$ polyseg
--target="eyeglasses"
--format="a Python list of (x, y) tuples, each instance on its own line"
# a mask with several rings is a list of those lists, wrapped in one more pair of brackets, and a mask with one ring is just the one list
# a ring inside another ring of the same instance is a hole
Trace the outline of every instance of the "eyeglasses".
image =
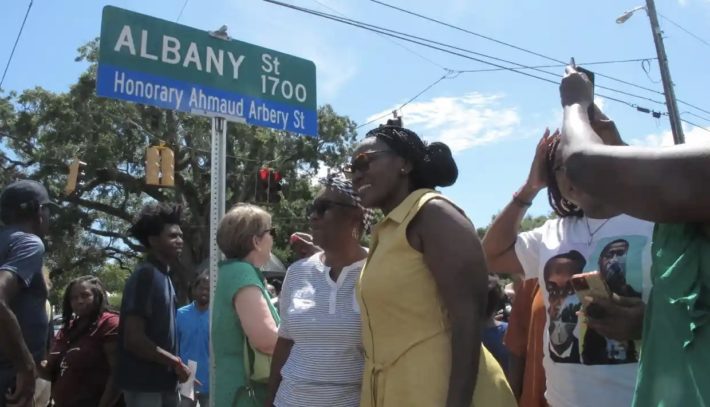
[(268, 229), (263, 231), (258, 235), (261, 236), (262, 236), (268, 233), (273, 237), (277, 236), (276, 235), (276, 227), (272, 227)]
[(310, 216), (316, 214), (321, 217), (330, 209), (337, 206), (349, 208), (357, 208), (357, 206), (355, 205), (344, 203), (327, 200), (317, 200), (306, 207), (307, 215)]
[(375, 151), (364, 152), (360, 153), (353, 158), (350, 163), (345, 165), (342, 170), (346, 177), (351, 178), (356, 171), (364, 172), (368, 171), (371, 163), (379, 156), (390, 153), (394, 152), (390, 150), (379, 150)]

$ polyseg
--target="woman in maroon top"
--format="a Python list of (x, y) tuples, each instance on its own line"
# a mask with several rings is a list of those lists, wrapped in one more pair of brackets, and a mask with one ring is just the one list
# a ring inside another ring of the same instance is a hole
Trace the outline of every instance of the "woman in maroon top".
[(108, 310), (108, 301), (106, 292), (98, 277), (84, 276), (71, 281), (65, 291), (63, 303), (63, 326), (58, 333), (46, 361), (42, 363), (39, 374), (52, 382), (52, 396), (56, 407), (112, 407), (120, 405), (120, 391), (114, 386), (112, 377), (117, 353), (117, 339), (119, 319), (118, 314)]

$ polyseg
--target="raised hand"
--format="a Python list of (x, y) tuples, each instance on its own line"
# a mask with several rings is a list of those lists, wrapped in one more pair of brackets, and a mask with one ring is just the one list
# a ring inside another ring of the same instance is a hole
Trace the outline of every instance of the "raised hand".
[(575, 68), (569, 65), (565, 70), (566, 74), (562, 80), (560, 86), (560, 91), (561, 101), (563, 106), (569, 106), (577, 104), (586, 109), (593, 104), (593, 86), (590, 80), (583, 73), (577, 72)]

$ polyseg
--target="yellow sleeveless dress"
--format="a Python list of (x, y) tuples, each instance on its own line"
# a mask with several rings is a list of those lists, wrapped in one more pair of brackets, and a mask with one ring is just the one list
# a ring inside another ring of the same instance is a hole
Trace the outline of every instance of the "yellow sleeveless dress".
[[(366, 358), (361, 397), (361, 407), (444, 407), (447, 399), (451, 360), (451, 335), (446, 312), (433, 277), (423, 261), (423, 255), (409, 245), (406, 235), (407, 226), (421, 208), (431, 199), (447, 199), (434, 190), (422, 189), (413, 192), (381, 222), (375, 227), (368, 259), (362, 273), (357, 292), (361, 312), (363, 343)], [(481, 345), (479, 372), (472, 405), (479, 407), (512, 407), (517, 405), (503, 372), (494, 357)]]

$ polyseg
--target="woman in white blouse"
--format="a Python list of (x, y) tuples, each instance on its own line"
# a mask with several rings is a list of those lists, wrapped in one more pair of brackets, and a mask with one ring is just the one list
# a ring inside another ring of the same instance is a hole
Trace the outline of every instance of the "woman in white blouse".
[(281, 321), (279, 336), (273, 356), (269, 388), (270, 398), (266, 404), (281, 407), (359, 406), (363, 361), (359, 310), (355, 296), (355, 288), (368, 251), (360, 245), (360, 239), (369, 225), (372, 213), (362, 207), (349, 181), (337, 178), (328, 178), (320, 181), (324, 187), (307, 210), (315, 244), (324, 250), (290, 266), (281, 291), (280, 304)]

